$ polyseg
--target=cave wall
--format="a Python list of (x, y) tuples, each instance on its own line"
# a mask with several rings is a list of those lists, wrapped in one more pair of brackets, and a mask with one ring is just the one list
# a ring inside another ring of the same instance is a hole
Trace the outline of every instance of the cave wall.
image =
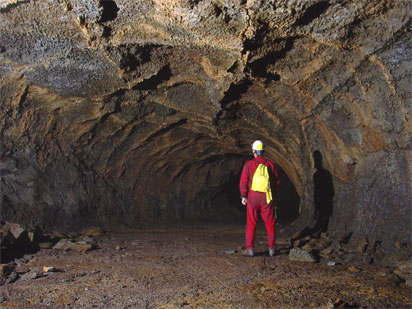
[(3, 1), (0, 6), (1, 146), (1, 215), (5, 219), (52, 228), (72, 228), (87, 224), (115, 225), (120, 224), (134, 225), (157, 220), (201, 218), (231, 211), (222, 188), (237, 175), (250, 151), (250, 142), (259, 138), (265, 142), (267, 156), (282, 168), (293, 184), (299, 196), (300, 215), (293, 225), (297, 229), (314, 224), (314, 161), (311, 153), (317, 150), (322, 154), (324, 168), (331, 173), (335, 193), (329, 230), (339, 235), (349, 233), (394, 244), (394, 240), (410, 241), (411, 225), (411, 3), (407, 1), (269, 1), (177, 0), (161, 1), (40, 0), (36, 1)]

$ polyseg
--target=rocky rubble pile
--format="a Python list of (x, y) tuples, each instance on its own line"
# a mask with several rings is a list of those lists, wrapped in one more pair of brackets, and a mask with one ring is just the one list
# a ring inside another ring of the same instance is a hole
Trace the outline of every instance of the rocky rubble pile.
[(410, 246), (406, 243), (397, 242), (395, 245), (397, 249), (389, 254), (382, 248), (380, 241), (369, 241), (366, 239), (351, 239), (351, 234), (336, 239), (331, 237), (328, 233), (313, 233), (308, 235), (304, 232), (298, 232), (289, 241), (290, 246), (289, 257), (290, 261), (307, 262), (325, 262), (328, 266), (343, 265), (347, 266), (348, 271), (356, 273), (362, 271), (361, 265), (365, 265), (376, 264), (382, 267), (376, 274), (377, 279), (382, 280), (388, 280), (396, 284), (403, 283), (412, 287), (412, 252)]
[(29, 269), (26, 264), (35, 257), (35, 253), (41, 250), (50, 250), (48, 249), (59, 250), (85, 252), (96, 248), (97, 246), (94, 238), (103, 234), (103, 231), (97, 227), (93, 227), (85, 230), (77, 234), (50, 234), (42, 233), (38, 230), (28, 231), (22, 226), (16, 223), (2, 222), (0, 229), (1, 260), (0, 267), (0, 285), (14, 282), (18, 280), (22, 281), (35, 279), (44, 276), (48, 273), (60, 271), (52, 266), (45, 266), (40, 270)]
[(19, 257), (26, 253), (32, 253), (36, 251), (36, 247), (33, 241), (34, 239), (34, 232), (29, 232), (20, 225), (15, 223), (5, 222), (1, 222), (0, 233), (1, 256), (0, 259), (1, 263), (7, 262), (11, 260), (15, 257)]

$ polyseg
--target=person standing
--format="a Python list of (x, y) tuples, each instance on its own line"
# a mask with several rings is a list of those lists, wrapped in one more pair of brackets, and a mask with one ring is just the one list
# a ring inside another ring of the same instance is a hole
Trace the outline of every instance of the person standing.
[(263, 142), (257, 139), (252, 145), (252, 151), (254, 158), (246, 162), (243, 167), (239, 185), (242, 204), (246, 206), (247, 210), (247, 217), (245, 237), (245, 251), (243, 255), (254, 257), (255, 230), (258, 218), (259, 211), (266, 227), (268, 247), (270, 256), (274, 256), (276, 251), (275, 232), (275, 214), (274, 205), (272, 199), (272, 190), (273, 184), (279, 184), (278, 174), (273, 162), (263, 157)]

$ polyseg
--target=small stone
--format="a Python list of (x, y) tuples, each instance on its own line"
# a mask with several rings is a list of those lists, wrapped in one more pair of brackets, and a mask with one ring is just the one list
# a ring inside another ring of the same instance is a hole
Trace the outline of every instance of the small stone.
[(332, 255), (327, 255), (319, 253), (319, 256), (323, 258), (328, 259), (333, 258)]
[(51, 249), (53, 247), (53, 243), (49, 242), (43, 242), (38, 244), (41, 249)]
[(342, 258), (345, 262), (349, 262), (356, 258), (358, 255), (358, 253), (346, 253), (348, 254), (344, 254), (343, 253)]
[(308, 243), (303, 246), (302, 249), (306, 251), (310, 251), (316, 247), (317, 247), (318, 241), (317, 239), (311, 239)]
[(335, 302), (330, 304), (328, 308), (356, 308), (361, 307), (358, 304), (354, 303), (348, 303), (342, 300), (338, 299)]
[(5, 277), (4, 276), (0, 276), (0, 286), (4, 285), (4, 283), (5, 285), (7, 281)]
[(403, 261), (398, 264), (399, 271), (400, 269), (402, 272), (412, 274), (412, 261)]
[(322, 232), (320, 236), (321, 236), (321, 238), (326, 240), (327, 238), (328, 240), (328, 234), (326, 232)]
[(412, 280), (412, 274), (404, 272), (402, 272), (399, 268), (394, 270), (394, 274), (395, 274), (402, 279), (406, 281), (408, 280)]
[(67, 236), (63, 234), (57, 233), (53, 233), (55, 234), (45, 234), (42, 236), (49, 237), (52, 239), (58, 240), (66, 238)]
[(385, 277), (389, 275), (393, 272), (391, 269), (387, 268), (383, 268), (379, 270), (376, 274), (376, 276), (381, 277)]
[(334, 247), (330, 246), (328, 247), (320, 252), (320, 253), (324, 255), (328, 255), (332, 253), (333, 252), (333, 248)]
[(354, 266), (349, 266), (348, 269), (350, 272), (357, 273), (362, 271), (361, 269)]
[(30, 269), (27, 265), (19, 265), (21, 266), (17, 266), (15, 270), (18, 274), (22, 274), (27, 273), (31, 270)]
[(62, 250), (69, 250), (69, 248), (73, 243), (67, 239), (62, 239), (52, 247), (55, 249)]
[(20, 226), (20, 225), (15, 223), (11, 223), (10, 226), (10, 232), (16, 240), (17, 239), (25, 232), (25, 229)]
[(235, 254), (236, 251), (234, 250), (228, 250), (224, 251), (224, 253), (230, 255), (231, 254)]
[(329, 309), (333, 309), (334, 307), (334, 302), (332, 300), (328, 300), (327, 305), (326, 303), (326, 308)]
[(44, 266), (43, 268), (43, 272), (47, 273), (52, 272), (56, 272), (58, 271), (55, 267), (51, 266)]
[(294, 248), (290, 250), (289, 254), (289, 258), (291, 261), (308, 262), (312, 263), (316, 261), (315, 260), (312, 255), (308, 252), (304, 250), (296, 248)]
[(330, 243), (326, 240), (322, 238), (316, 243), (316, 247), (318, 250), (322, 250), (330, 246)]
[(24, 281), (33, 280), (39, 278), (39, 273), (36, 271), (32, 271), (30, 272), (25, 274), (20, 277), (20, 280)]
[(33, 242), (34, 242), (35, 234), (34, 232), (29, 232), (28, 235), (30, 241)]
[(5, 277), (9, 276), (13, 271), (15, 267), (13, 266), (15, 265), (7, 264), (0, 264), (0, 275), (4, 276)]
[(16, 259), (14, 260), (16, 264), (20, 265), (23, 264), (27, 263), (32, 257), (30, 255), (30, 257), (26, 255), (24, 255), (24, 256), (18, 259)]
[(83, 241), (87, 244), (92, 244), (94, 241), (94, 239), (88, 235), (86, 235), (82, 237), (82, 241)]
[(404, 281), (400, 278), (400, 277), (393, 273), (392, 273), (388, 275), (383, 277), (381, 276), (376, 276), (376, 278), (377, 280), (385, 283), (391, 286), (397, 286)]
[(55, 249), (69, 251), (67, 250), (72, 250), (76, 251), (83, 252), (90, 250), (93, 246), (89, 244), (82, 244), (74, 243), (67, 239), (61, 239), (53, 248)]
[(23, 257), (23, 260), (24, 258), (25, 262), (29, 262), (30, 260), (34, 260), (35, 256), (34, 254), (25, 254)]
[(327, 264), (327, 266), (335, 266), (336, 264), (337, 263), (333, 261), (329, 261)]
[(362, 239), (364, 240), (359, 241), (358, 246), (358, 252), (362, 252), (360, 253), (366, 252), (367, 247), (369, 243), (366, 239)]
[(7, 283), (12, 283), (18, 280), (20, 276), (19, 275), (18, 273), (13, 271), (9, 276), (7, 280)]
[(120, 249), (121, 251), (121, 248), (118, 244), (115, 248), (115, 250), (119, 251)]
[(368, 241), (364, 239), (359, 239), (361, 240), (354, 241), (344, 246), (344, 250), (348, 253), (361, 253), (365, 252), (367, 248), (369, 243)]
[(298, 248), (301, 242), (300, 240), (295, 240), (293, 244), (293, 247), (297, 248), (297, 246)]
[(92, 227), (88, 229), (83, 231), (82, 233), (83, 235), (94, 236), (99, 236), (103, 234), (103, 232), (101, 228), (99, 227)]

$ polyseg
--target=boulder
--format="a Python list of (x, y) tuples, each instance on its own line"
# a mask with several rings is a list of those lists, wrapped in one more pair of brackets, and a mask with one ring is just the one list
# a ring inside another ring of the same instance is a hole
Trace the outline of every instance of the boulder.
[(0, 262), (4, 263), (8, 263), (14, 259), (22, 256), (27, 253), (32, 253), (37, 251), (37, 246), (31, 241), (29, 237), (29, 233), (19, 224), (8, 222), (4, 222), (0, 228), (0, 237), (1, 255)]
[(88, 251), (88, 250), (92, 249), (93, 246), (89, 244), (81, 244), (73, 242), (67, 239), (61, 239), (58, 243), (53, 246), (53, 249), (64, 250), (66, 251), (71, 250), (82, 252)]
[(305, 262), (314, 263), (315, 261), (314, 257), (308, 252), (304, 250), (298, 248), (294, 248), (290, 250), (289, 255), (289, 259), (292, 261)]
[(8, 277), (13, 271), (15, 267), (14, 266), (13, 264), (0, 264), (0, 276)]

